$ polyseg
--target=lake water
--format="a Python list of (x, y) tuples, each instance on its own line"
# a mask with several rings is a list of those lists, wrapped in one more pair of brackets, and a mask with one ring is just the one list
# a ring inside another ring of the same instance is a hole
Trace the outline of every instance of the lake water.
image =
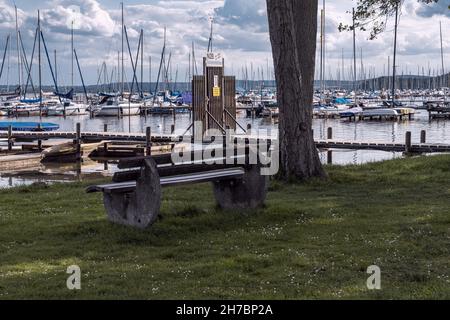
[[(338, 119), (314, 119), (313, 124), (315, 138), (326, 139), (328, 126), (333, 128), (333, 139), (356, 141), (404, 142), (406, 131), (411, 131), (413, 135), (413, 142), (419, 142), (421, 130), (427, 130), (427, 142), (442, 143), (450, 143), (450, 120), (437, 120), (429, 121), (427, 112), (419, 110), (412, 121), (368, 121), (350, 122)], [(0, 187), (9, 187), (44, 182), (67, 181), (74, 181), (86, 179), (92, 179), (109, 176), (114, 172), (116, 166), (96, 163), (88, 160), (82, 165), (43, 165), (20, 172), (0, 172)], [(74, 131), (77, 122), (81, 123), (82, 131), (103, 131), (104, 124), (108, 124), (108, 131), (145, 133), (146, 127), (151, 126), (153, 134), (169, 134), (174, 121), (172, 115), (167, 116), (157, 116), (122, 118), (101, 118), (91, 119), (87, 116), (60, 118), (43, 118), (42, 121), (57, 123), (62, 131)], [(350, 151), (340, 150), (333, 152), (333, 163), (338, 165), (359, 164), (402, 157), (402, 153), (397, 153), (377, 151)], [(239, 114), (238, 121), (245, 128), (249, 123), (254, 128), (269, 129), (274, 130), (277, 126), (274, 121), (267, 119), (251, 119)], [(191, 118), (189, 114), (178, 114), (175, 120), (176, 131), (180, 134), (184, 133), (191, 123)], [(30, 117), (16, 120), (19, 121), (40, 121), (39, 117)], [(328, 160), (326, 153), (320, 153), (321, 158), (324, 163)]]

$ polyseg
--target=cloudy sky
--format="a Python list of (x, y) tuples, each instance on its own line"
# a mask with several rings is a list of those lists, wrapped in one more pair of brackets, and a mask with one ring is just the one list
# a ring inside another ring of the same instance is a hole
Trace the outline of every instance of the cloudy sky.
[[(264, 78), (272, 77), (272, 67), (265, 0), (125, 0), (125, 23), (128, 29), (133, 55), (136, 51), (140, 29), (145, 31), (145, 82), (149, 77), (149, 57), (152, 56), (152, 73), (155, 80), (163, 43), (164, 27), (167, 26), (168, 51), (172, 52), (172, 77), (174, 81), (178, 68), (178, 81), (185, 81), (187, 77), (188, 56), (194, 41), (199, 65), (208, 43), (210, 18), (215, 17), (214, 50), (224, 53), (228, 72), (242, 78), (242, 70), (246, 65), (250, 74), (252, 66), (255, 79), (264, 72)], [(86, 83), (95, 85), (100, 67), (105, 60), (110, 74), (117, 64), (117, 52), (121, 49), (120, 0), (55, 0), (41, 1), (15, 0), (18, 10), (18, 22), (27, 55), (31, 56), (38, 8), (41, 12), (42, 27), (49, 51), (57, 50), (59, 85), (70, 85), (71, 54), (70, 45), (70, 31), (71, 21), (75, 21), (75, 42)], [(439, 21), (442, 21), (446, 67), (447, 73), (450, 68), (450, 12), (447, 1), (441, 0), (438, 4), (428, 5), (419, 4), (416, 0), (405, 0), (399, 28), (399, 47), (398, 68), (400, 73), (415, 73), (423, 67), (425, 71), (438, 72), (440, 61)], [(349, 12), (356, 1), (346, 0), (327, 1), (326, 45), (327, 55), (327, 78), (337, 79), (338, 69), (342, 70), (342, 55), (344, 55), (344, 75), (349, 78), (352, 55), (352, 36), (348, 33), (340, 33), (337, 29), (339, 22), (349, 22)], [(389, 22), (387, 32), (374, 41), (367, 41), (368, 34), (358, 33), (357, 40), (359, 69), (361, 50), (366, 73), (384, 74), (388, 64), (388, 56), (392, 56), (393, 38), (393, 22)], [(12, 49), (9, 53), (9, 69), (5, 63), (4, 74), (0, 80), (0, 84), (16, 83), (18, 77), (16, 51), (14, 1), (10, 0), (0, 0), (0, 48), (2, 56), (7, 35), (11, 33)], [(51, 83), (50, 68), (44, 63), (44, 83)], [(127, 61), (127, 78), (131, 80), (131, 64)], [(81, 83), (77, 73), (74, 81)], [(33, 67), (34, 79), (38, 71)]]

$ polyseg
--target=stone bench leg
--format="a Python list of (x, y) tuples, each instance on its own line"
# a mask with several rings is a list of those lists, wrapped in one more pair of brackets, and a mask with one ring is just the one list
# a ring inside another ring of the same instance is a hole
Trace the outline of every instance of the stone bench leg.
[(141, 176), (137, 181), (137, 187), (135, 191), (131, 193), (104, 193), (104, 205), (108, 215), (109, 220), (115, 223), (137, 228), (141, 229), (145, 229), (151, 226), (158, 218), (160, 211), (162, 190), (161, 192), (160, 178), (157, 169), (156, 163), (151, 159), (145, 160), (145, 166), (141, 170)]
[(216, 200), (220, 208), (227, 210), (238, 210), (255, 209), (263, 206), (265, 202), (268, 189), (269, 177), (261, 175), (261, 167), (257, 165), (253, 165), (246, 168), (246, 172), (242, 180), (235, 180), (221, 181), (213, 183), (214, 187), (214, 192)]

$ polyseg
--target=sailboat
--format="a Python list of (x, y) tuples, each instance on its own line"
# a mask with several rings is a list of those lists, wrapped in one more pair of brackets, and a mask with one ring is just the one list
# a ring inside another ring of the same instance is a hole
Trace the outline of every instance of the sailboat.
[[(128, 101), (125, 97), (126, 95), (124, 91), (124, 78), (125, 74), (124, 63), (124, 40), (126, 39), (133, 69), (133, 78), (132, 87), (135, 83), (138, 83), (136, 73), (137, 59), (135, 64), (132, 57), (125, 24), (124, 23), (124, 7), (122, 1), (121, 5), (122, 29), (122, 57), (121, 74), (122, 78), (121, 83), (121, 93), (116, 95), (114, 94), (104, 94), (100, 93), (99, 96), (101, 99), (98, 103), (90, 107), (93, 115), (96, 117), (119, 117), (140, 115), (144, 104), (140, 98), (140, 101), (132, 99), (132, 91), (128, 96)], [(143, 32), (141, 29), (141, 34), (139, 40), (138, 55), (143, 48)], [(141, 53), (141, 60), (143, 56), (143, 50)]]
[(71, 116), (86, 115), (87, 113), (87, 105), (83, 104), (74, 103), (73, 101), (66, 99), (55, 105), (47, 108), (46, 111), (47, 116)]
[(140, 115), (141, 111), (142, 104), (129, 101), (128, 102), (121, 99), (119, 96), (106, 94), (100, 94), (101, 99), (99, 103), (91, 107), (93, 111), (93, 115), (96, 117), (116, 117)]
[(47, 106), (46, 111), (47, 116), (68, 116), (87, 115), (87, 104), (81, 104), (73, 102), (73, 95), (74, 89), (72, 89), (66, 94), (62, 94), (55, 92), (55, 96), (59, 97), (60, 100), (56, 104), (51, 106)]

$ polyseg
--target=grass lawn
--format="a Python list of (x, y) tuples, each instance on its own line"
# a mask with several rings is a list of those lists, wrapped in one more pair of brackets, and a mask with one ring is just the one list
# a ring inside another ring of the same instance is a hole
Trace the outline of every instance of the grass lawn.
[[(202, 185), (164, 190), (162, 218), (151, 230), (141, 231), (111, 224), (107, 221), (100, 194), (88, 195), (84, 193), (85, 184), (72, 184), (23, 187), (0, 192), (0, 299), (54, 298), (59, 299), (342, 299), (417, 299), (450, 299), (450, 155), (397, 160), (361, 166), (327, 167), (331, 180), (287, 185), (273, 181), (265, 209), (246, 215), (216, 210), (210, 185)], [(67, 266), (80, 265), (82, 273), (82, 291), (70, 291), (66, 288)], [(379, 265), (382, 272), (382, 291), (369, 291), (366, 286), (368, 265)]]

